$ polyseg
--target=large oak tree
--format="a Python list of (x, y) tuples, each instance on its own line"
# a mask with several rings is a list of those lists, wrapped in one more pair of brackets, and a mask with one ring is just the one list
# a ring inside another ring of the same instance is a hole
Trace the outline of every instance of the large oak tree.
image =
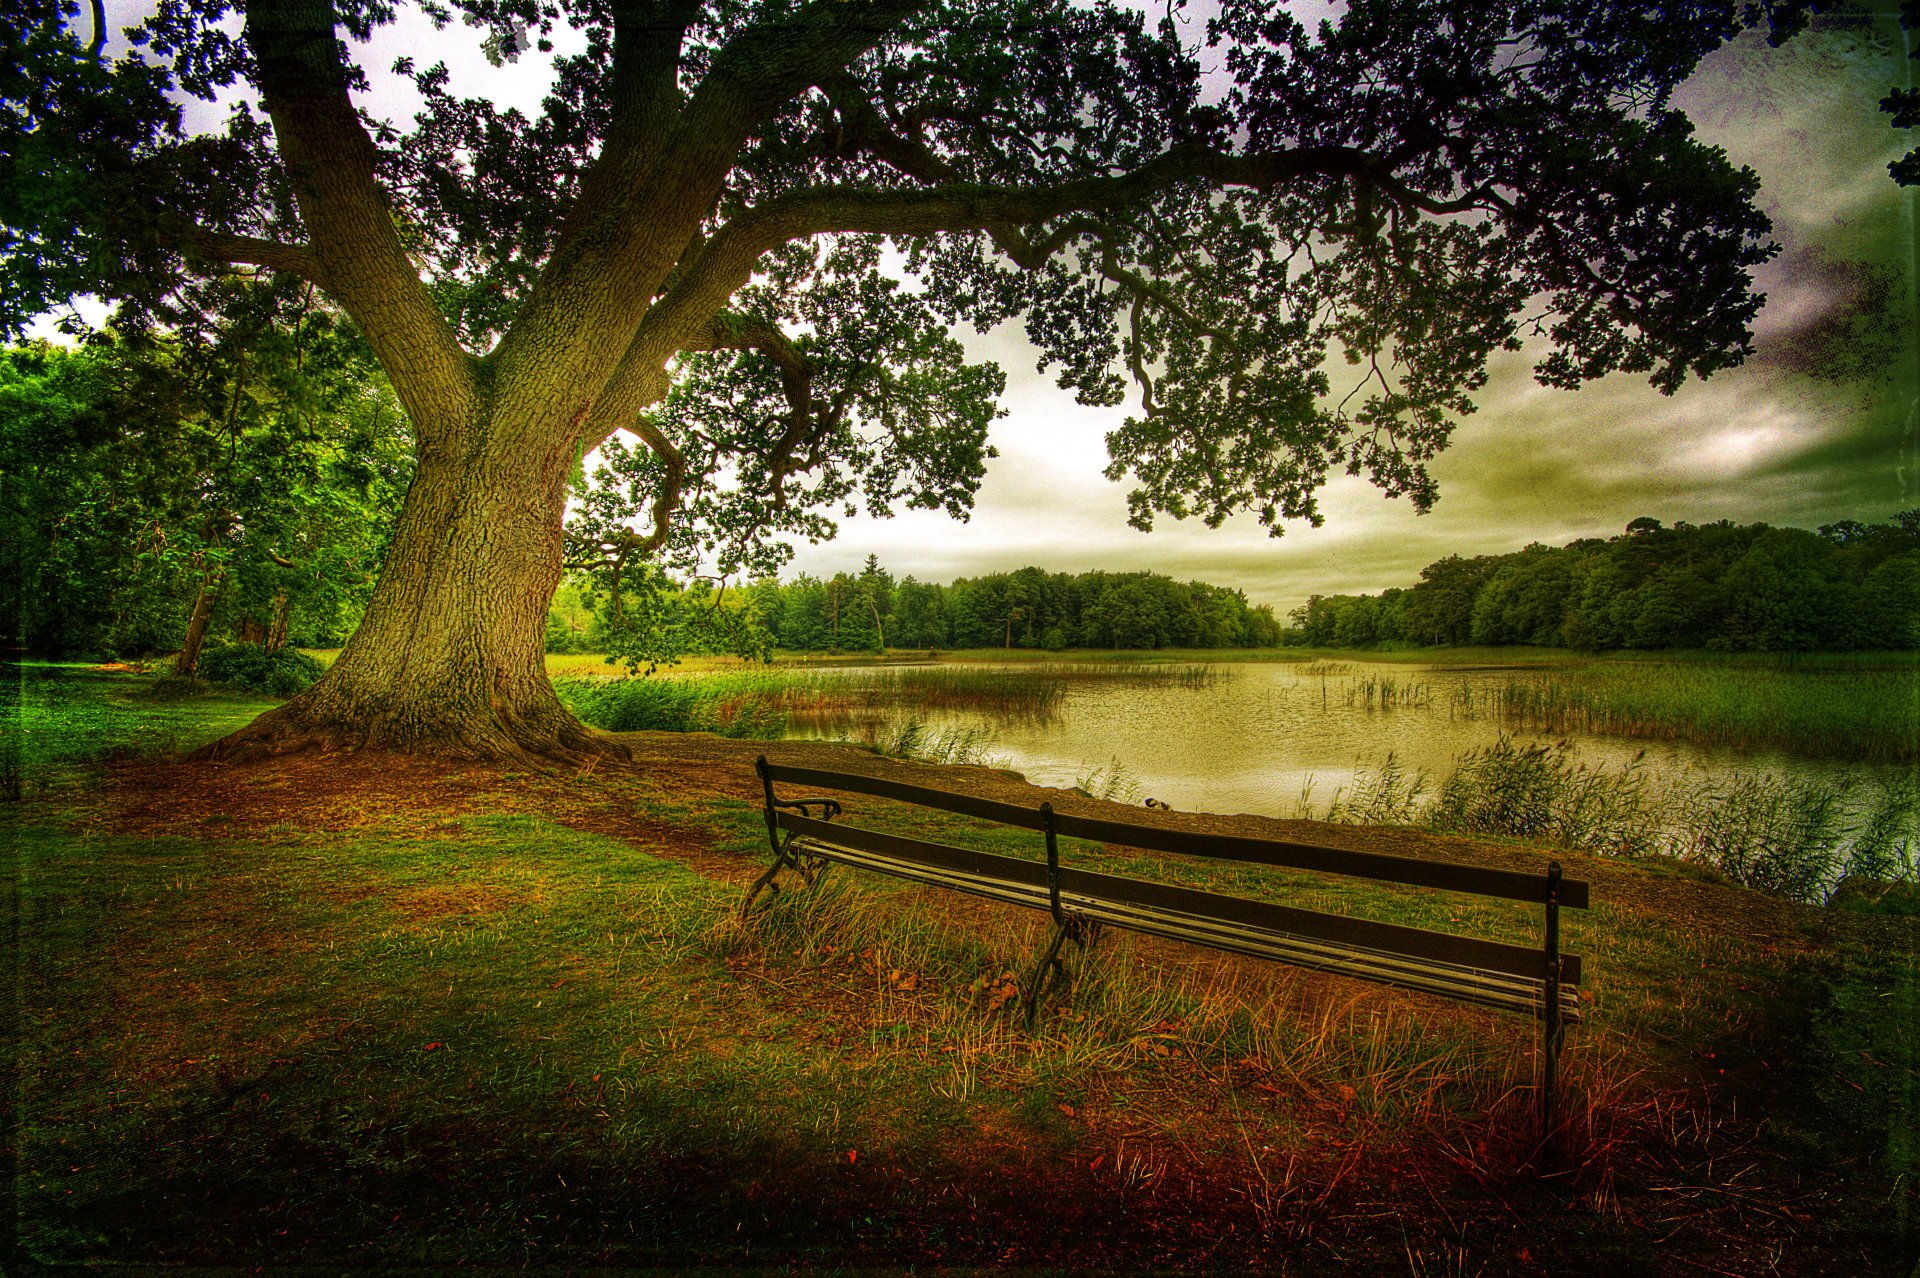
[[(426, 102), (410, 126), (370, 114), (370, 51), (396, 5), (378, 0), (163, 0), (119, 61), (102, 58), (100, 5), (28, 0), (8, 7), (0, 280), (15, 321), (83, 291), (124, 300), (123, 324), (170, 322), (183, 275), (254, 269), (308, 279), (363, 331), (414, 424), (419, 461), (381, 581), (360, 629), (324, 680), (229, 741), (233, 749), (375, 746), (501, 756), (606, 750), (558, 704), (543, 673), (543, 616), (562, 570), (565, 486), (583, 453), (623, 428), (644, 443), (651, 518), (601, 549), (638, 563), (682, 537), (736, 568), (850, 501), (966, 508), (982, 470), (999, 371), (967, 363), (948, 326), (1022, 320), (1045, 365), (1088, 403), (1138, 406), (1109, 439), (1112, 476), (1132, 478), (1134, 523), (1158, 516), (1318, 520), (1314, 495), (1331, 471), (1354, 472), (1424, 508), (1435, 496), (1427, 469), (1499, 351), (1535, 342), (1540, 380), (1563, 388), (1626, 369), (1666, 391), (1742, 359), (1757, 306), (1749, 271), (1771, 252), (1753, 177), (1695, 139), (1669, 92), (1752, 14), (1731, 0), (1630, 4), (1601, 0), (1353, 0), (1311, 28), (1277, 5), (1224, 0), (1207, 13), (1049, 0), (938, 3), (921, 0), (419, 0), (450, 38), (484, 38), (493, 57), (545, 57), (566, 26), (585, 36), (583, 52), (557, 57), (539, 118), (462, 95), (430, 53), (394, 64)], [(220, 132), (184, 130), (181, 94), (231, 106)]]

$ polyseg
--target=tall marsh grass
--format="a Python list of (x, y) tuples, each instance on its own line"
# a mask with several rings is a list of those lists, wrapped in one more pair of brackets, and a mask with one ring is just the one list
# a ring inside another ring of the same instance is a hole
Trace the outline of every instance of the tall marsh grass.
[(1351, 785), (1337, 790), (1324, 810), (1314, 808), (1310, 781), (1296, 805), (1296, 815), (1344, 823), (1416, 826), (1444, 833), (1517, 838), (1597, 855), (1667, 857), (1711, 868), (1735, 883), (1807, 902), (1825, 902), (1847, 878), (1895, 883), (1920, 881), (1920, 785), (1905, 777), (1882, 785), (1751, 775), (1716, 781), (1688, 777), (1661, 785), (1636, 758), (1615, 769), (1576, 760), (1569, 741), (1521, 743), (1504, 736), (1491, 745), (1465, 752), (1436, 786), (1424, 771), (1409, 775), (1390, 752), (1381, 764), (1358, 771)]
[(556, 678), (554, 688), (562, 703), (584, 722), (607, 731), (704, 731), (735, 738), (777, 739), (786, 731), (787, 713), (779, 677), (756, 671), (710, 675), (607, 679), (589, 678)]
[(1669, 663), (1601, 662), (1548, 673), (1513, 677), (1478, 694), (1463, 686), (1452, 701), (1456, 710), (1500, 715), (1513, 725), (1548, 733), (1587, 731), (1742, 748), (1777, 748), (1799, 753), (1877, 761), (1910, 762), (1920, 758), (1920, 671), (1909, 665), (1811, 667), (1702, 661)]
[(1005, 763), (992, 752), (993, 738), (991, 732), (978, 728), (939, 729), (928, 725), (914, 715), (867, 721), (851, 740), (890, 758), (929, 764), (999, 767)]

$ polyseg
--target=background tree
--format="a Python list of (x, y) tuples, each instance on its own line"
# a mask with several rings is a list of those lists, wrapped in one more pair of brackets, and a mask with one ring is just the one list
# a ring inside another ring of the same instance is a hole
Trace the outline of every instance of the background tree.
[(200, 298), (213, 326), (156, 337), (101, 335), (76, 350), (36, 344), (0, 352), (0, 440), (5, 450), (7, 571), (0, 611), (17, 629), (16, 642), (47, 655), (141, 655), (178, 648), (177, 672), (191, 675), (206, 639), (229, 634), (270, 647), (335, 642), (351, 632), (370, 591), (410, 468), (404, 416), (354, 330), (318, 304), (308, 288), (215, 285)]
[[(1133, 479), (1132, 517), (1320, 519), (1314, 495), (1331, 469), (1349, 470), (1425, 508), (1436, 495), (1426, 466), (1483, 383), (1490, 353), (1537, 338), (1541, 381), (1565, 388), (1624, 369), (1666, 391), (1742, 359), (1756, 307), (1747, 272), (1769, 254), (1754, 178), (1694, 141), (1668, 94), (1742, 19), (1736, 0), (1655, 9), (1603, 0), (1525, 0), (1475, 7), (1425, 0), (1350, 0), (1336, 21), (1311, 30), (1270, 4), (1226, 0), (1206, 23), (1103, 3), (874, 0), (705, 4), (690, 0), (465, 0), (423, 9), (444, 27), (458, 14), (500, 59), (549, 48), (566, 25), (585, 47), (554, 59), (552, 88), (537, 119), (458, 95), (442, 65), (398, 64), (427, 106), (411, 127), (364, 114), (352, 95), (378, 75), (368, 43), (397, 10), (356, 0), (244, 0), (237, 32), (222, 0), (176, 0), (135, 31), (136, 52), (108, 66), (68, 0), (26, 0), (5, 14), (1, 294), (15, 321), (89, 290), (125, 300), (124, 324), (179, 322), (181, 274), (256, 268), (312, 282), (359, 325), (406, 409), (418, 445), (417, 472), (366, 619), (325, 679), (227, 744), (270, 751), (324, 742), (508, 755), (604, 749), (554, 699), (541, 660), (547, 605), (562, 575), (561, 509), (578, 458), (619, 429), (643, 443), (651, 525), (605, 550), (615, 558), (662, 549), (707, 506), (719, 572), (758, 567), (772, 539), (824, 529), (828, 510), (909, 502), (964, 512), (980, 476), (998, 371), (965, 363), (946, 326), (1023, 318), (1043, 361), (1087, 403), (1140, 406), (1109, 438), (1112, 476)], [(221, 132), (187, 135), (174, 96), (237, 99)]]

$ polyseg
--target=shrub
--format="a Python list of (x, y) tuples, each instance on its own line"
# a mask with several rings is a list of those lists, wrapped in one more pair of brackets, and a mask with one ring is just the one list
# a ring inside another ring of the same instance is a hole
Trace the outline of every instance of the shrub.
[(291, 696), (308, 688), (325, 670), (320, 662), (295, 648), (268, 649), (255, 644), (233, 644), (211, 648), (202, 653), (196, 672), (202, 680), (278, 697)]

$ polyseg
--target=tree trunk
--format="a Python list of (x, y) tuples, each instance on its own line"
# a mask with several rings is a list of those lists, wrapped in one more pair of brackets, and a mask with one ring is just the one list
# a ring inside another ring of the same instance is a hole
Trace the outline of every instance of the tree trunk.
[(182, 648), (177, 657), (174, 672), (175, 677), (191, 678), (195, 673), (218, 594), (222, 569), (218, 565), (205, 569), (191, 612)]
[(209, 757), (245, 757), (304, 749), (380, 749), (498, 760), (626, 755), (624, 747), (588, 729), (560, 704), (546, 675), (544, 655), (545, 617), (562, 573), (561, 523), (571, 450), (550, 443), (537, 453), (524, 444), (533, 430), (501, 431), (499, 422), (483, 422), (465, 434), (479, 445), (462, 451), (423, 445), (393, 542), (362, 623), (328, 672), (305, 692), (203, 752)]
[(285, 588), (278, 588), (275, 595), (273, 619), (266, 631), (264, 646), (271, 651), (278, 651), (286, 646), (290, 615), (290, 598)]

